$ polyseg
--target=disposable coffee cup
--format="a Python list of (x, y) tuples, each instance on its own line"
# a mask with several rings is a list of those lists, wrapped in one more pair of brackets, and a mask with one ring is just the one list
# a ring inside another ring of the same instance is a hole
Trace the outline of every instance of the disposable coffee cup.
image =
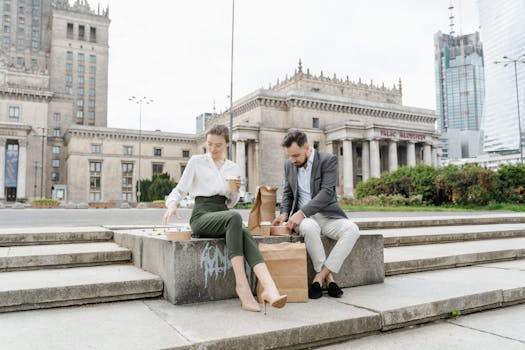
[(237, 179), (236, 177), (228, 177), (227, 176), (226, 181), (228, 185), (228, 192), (232, 192), (230, 193), (236, 192), (238, 191), (236, 183)]

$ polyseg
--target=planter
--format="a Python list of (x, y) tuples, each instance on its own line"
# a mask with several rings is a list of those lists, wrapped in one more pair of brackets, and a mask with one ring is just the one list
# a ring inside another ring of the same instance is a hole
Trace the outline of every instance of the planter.
[(166, 238), (167, 240), (180, 241), (187, 240), (191, 240), (191, 231), (169, 231), (164, 234), (166, 234)]
[(107, 208), (112, 208), (116, 205), (115, 204), (114, 202), (89, 202), (88, 204), (90, 207), (97, 208), (97, 209), (100, 208), (106, 209)]
[(153, 207), (160, 208), (165, 208), (165, 202), (152, 202)]
[(54, 208), (58, 207), (60, 203), (58, 201), (55, 201), (51, 202), (31, 202), (31, 207), (34, 208)]

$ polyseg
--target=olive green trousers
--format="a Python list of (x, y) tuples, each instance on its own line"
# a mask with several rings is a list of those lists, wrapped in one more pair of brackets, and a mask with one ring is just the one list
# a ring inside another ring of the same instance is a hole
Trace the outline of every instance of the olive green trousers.
[(247, 228), (243, 225), (241, 216), (237, 211), (229, 210), (226, 204), (226, 197), (217, 195), (210, 197), (195, 197), (195, 203), (190, 221), (190, 224), (194, 237), (207, 238), (225, 238), (229, 258), (237, 256), (244, 256), (248, 264), (252, 267), (265, 261), (259, 251), (257, 243)]

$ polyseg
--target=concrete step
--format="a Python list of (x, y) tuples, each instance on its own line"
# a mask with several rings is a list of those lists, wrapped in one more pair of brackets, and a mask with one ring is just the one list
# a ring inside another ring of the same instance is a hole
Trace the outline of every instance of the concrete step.
[(376, 229), (403, 228), (412, 227), (442, 226), (465, 225), (507, 224), (514, 223), (525, 223), (525, 213), (520, 213), (487, 214), (479, 215), (466, 215), (432, 216), (430, 215), (422, 217), (398, 217), (394, 216), (390, 217), (373, 218), (353, 218), (351, 212), (349, 214), (350, 219), (358, 225), (361, 230)]
[(56, 269), (29, 271), (6, 272), (0, 273), (0, 312), (16, 311), (93, 303), (155, 297), (162, 294), (163, 282), (159, 277), (130, 265), (106, 265), (108, 266), (82, 267), (63, 269)]
[[(242, 311), (236, 299), (186, 305), (174, 305), (161, 299), (103, 304), (94, 306), (33, 311), (7, 314), (0, 316), (0, 336), (8, 348), (25, 349), (34, 349), (36, 344), (43, 348), (63, 349), (80, 348), (113, 349), (258, 349), (307, 348), (375, 334), (388, 330), (450, 317), (452, 311), (461, 315), (491, 309), (507, 310), (500, 307), (525, 302), (525, 259), (515, 261), (436, 271), (416, 273), (385, 278), (385, 283), (344, 289), (343, 298), (335, 299), (327, 296), (304, 303), (289, 303), (282, 309), (269, 309), (267, 314)], [(49, 332), (49, 324), (60, 325), (58, 332)], [(522, 331), (519, 317), (514, 329)], [(217, 327), (225, 321), (229, 322), (227, 327)], [(409, 348), (429, 348), (417, 344)], [(464, 339), (464, 344), (468, 344), (468, 339)]]
[(89, 266), (105, 264), (129, 262), (131, 258), (131, 251), (125, 248), (121, 248), (117, 244), (110, 242), (104, 242), (100, 243), (89, 243), (69, 244), (47, 245), (0, 247), (0, 272), (7, 271), (24, 270), (46, 268), (55, 268), (81, 266)]
[(113, 232), (105, 228), (97, 227), (36, 227), (34, 228), (22, 228), (0, 229), (0, 246), (32, 245), (43, 244), (77, 243), (84, 242), (109, 241), (113, 239)]
[(456, 267), (499, 261), (519, 259), (525, 259), (525, 238), (510, 238), (506, 239), (498, 239), (436, 244), (384, 248), (385, 275), (390, 275)]
[(403, 228), (372, 230), (365, 230), (361, 232), (364, 234), (383, 234), (385, 247), (428, 244), (478, 240), (495, 239), (525, 237), (525, 223), (518, 223), (516, 224), (498, 224), (476, 225), (443, 226), (427, 227)]

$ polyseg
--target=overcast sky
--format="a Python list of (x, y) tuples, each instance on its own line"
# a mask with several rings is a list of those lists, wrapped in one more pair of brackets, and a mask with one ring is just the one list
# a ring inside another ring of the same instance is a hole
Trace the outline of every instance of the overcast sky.
[[(403, 85), (403, 105), (435, 109), (433, 34), (440, 30), (448, 33), (450, 0), (235, 0), (234, 101), (257, 89), (293, 73), (300, 57), (304, 68), (310, 68), (310, 73), (342, 77), (357, 81), (361, 77), (364, 82), (385, 83), (389, 88), (401, 78)], [(195, 132), (195, 116), (203, 112), (211, 112), (215, 100), (217, 112), (227, 109), (230, 82), (231, 0), (150, 0), (146, 2), (134, 0), (107, 0), (100, 3), (110, 5), (109, 93), (108, 127), (139, 129), (139, 107), (127, 100), (131, 95), (154, 98), (154, 104), (144, 106), (142, 129), (190, 133)], [(456, 32), (465, 34), (479, 30), (478, 13), (475, 0), (452, 1), (455, 7)], [(93, 8), (98, 3), (89, 0)]]

